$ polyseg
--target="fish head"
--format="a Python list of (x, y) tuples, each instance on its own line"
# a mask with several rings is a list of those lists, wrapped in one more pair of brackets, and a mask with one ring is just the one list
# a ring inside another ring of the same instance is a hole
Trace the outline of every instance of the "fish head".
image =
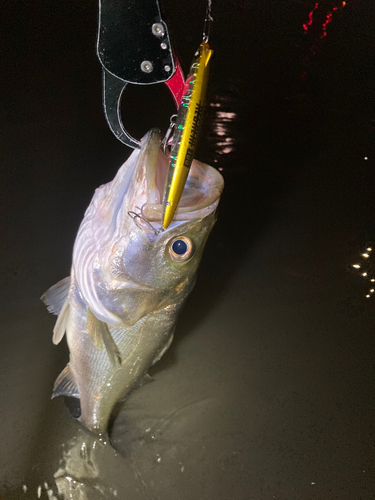
[(74, 278), (81, 297), (97, 318), (114, 326), (131, 326), (147, 314), (166, 308), (178, 307), (192, 289), (205, 244), (216, 219), (216, 212), (223, 186), (223, 178), (216, 169), (194, 160), (175, 216), (167, 230), (161, 231), (162, 199), (168, 166), (168, 160), (160, 147), (161, 137), (157, 130), (151, 130), (142, 140), (141, 149), (134, 152), (120, 169), (112, 182), (98, 188), (84, 218), (77, 236), (73, 254)]

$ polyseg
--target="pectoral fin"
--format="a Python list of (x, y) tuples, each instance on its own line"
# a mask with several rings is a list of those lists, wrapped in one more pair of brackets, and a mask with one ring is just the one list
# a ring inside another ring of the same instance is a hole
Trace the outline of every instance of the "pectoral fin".
[(51, 399), (60, 396), (67, 396), (71, 397), (80, 398), (79, 390), (76, 384), (72, 373), (68, 364), (60, 374), (56, 380), (54, 386), (53, 394)]
[(94, 345), (100, 350), (102, 350), (104, 344), (111, 363), (116, 367), (121, 365), (122, 361), (120, 352), (110, 333), (107, 323), (103, 322), (96, 318), (92, 312), (89, 307), (87, 311), (86, 327), (86, 331), (90, 336)]
[(102, 326), (102, 322), (95, 317), (90, 308), (87, 309), (86, 326), (86, 331), (90, 336), (93, 343), (100, 351), (103, 349)]
[(102, 322), (103, 328), (103, 333), (102, 338), (107, 351), (107, 353), (112, 364), (116, 367), (121, 365), (122, 361), (121, 354), (117, 346), (112, 337), (107, 324)]
[(66, 298), (64, 305), (63, 305), (56, 322), (53, 332), (53, 343), (56, 345), (61, 341), (64, 336), (66, 330), (69, 317), (70, 307), (68, 298)]

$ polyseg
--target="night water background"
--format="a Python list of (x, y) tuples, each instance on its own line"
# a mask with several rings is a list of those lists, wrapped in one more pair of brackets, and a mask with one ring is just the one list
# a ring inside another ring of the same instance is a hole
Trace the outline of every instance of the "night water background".
[[(96, 57), (97, 3), (91, 0), (63, 1), (28, 0), (1, 4), (1, 234), (0, 453), (0, 500), (63, 498), (77, 500), (110, 498), (139, 499), (369, 500), (375, 498), (375, 303), (372, 294), (372, 245), (375, 241), (374, 163), (375, 159), (375, 7), (373, 1), (241, 0), (213, 0), (214, 23), (211, 40), (215, 53), (210, 82), (208, 110), (197, 158), (221, 169), (226, 183), (217, 224), (206, 248), (196, 287), (181, 316), (172, 348), (151, 372), (156, 381), (134, 392), (115, 422), (112, 437), (114, 449), (97, 441), (72, 420), (61, 399), (50, 401), (53, 382), (68, 360), (68, 348), (51, 344), (54, 319), (38, 298), (48, 287), (69, 274), (75, 234), (96, 187), (110, 180), (131, 151), (114, 138), (106, 124), (101, 103), (101, 69)], [(123, 123), (137, 139), (154, 125), (166, 130), (174, 108), (166, 87), (159, 85), (147, 88), (132, 87), (123, 99)], [(206, 4), (197, 0), (162, 2), (176, 49), (186, 72), (201, 38)]]

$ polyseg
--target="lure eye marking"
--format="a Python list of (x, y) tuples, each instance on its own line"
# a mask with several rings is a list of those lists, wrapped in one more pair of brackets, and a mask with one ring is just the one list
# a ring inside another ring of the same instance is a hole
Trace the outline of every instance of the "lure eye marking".
[(194, 246), (192, 241), (190, 238), (183, 236), (177, 236), (168, 242), (168, 247), (169, 255), (172, 260), (176, 262), (185, 262), (191, 258), (194, 253)]

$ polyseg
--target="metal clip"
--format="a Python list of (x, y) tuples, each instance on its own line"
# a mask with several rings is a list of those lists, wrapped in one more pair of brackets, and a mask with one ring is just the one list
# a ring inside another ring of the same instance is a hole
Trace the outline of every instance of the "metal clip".
[(172, 51), (167, 25), (162, 18), (158, 0), (99, 0), (99, 25), (98, 30), (97, 53), (100, 62), (103, 68), (103, 103), (105, 115), (110, 129), (121, 142), (133, 148), (140, 148), (140, 142), (132, 137), (125, 129), (122, 122), (120, 105), (123, 92), (128, 84), (146, 85), (160, 83), (174, 80), (169, 85), (176, 100), (181, 92), (184, 84), (182, 73), (175, 70), (180, 68)]

